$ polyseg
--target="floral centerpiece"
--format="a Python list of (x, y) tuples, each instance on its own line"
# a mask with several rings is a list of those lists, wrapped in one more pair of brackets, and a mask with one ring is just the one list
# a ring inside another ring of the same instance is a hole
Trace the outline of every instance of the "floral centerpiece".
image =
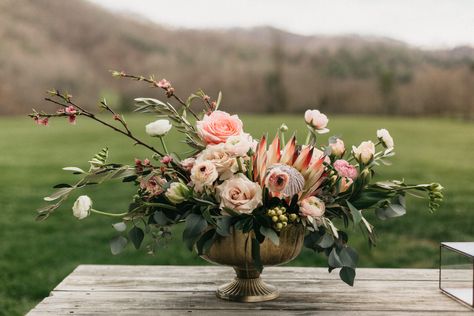
[[(233, 266), (238, 274), (236, 279), (218, 290), (218, 297), (246, 301), (257, 301), (275, 298), (279, 294), (275, 288), (262, 282), (259, 277), (264, 265), (276, 265), (290, 260), (297, 256), (303, 245), (327, 256), (329, 271), (338, 268), (341, 279), (349, 285), (353, 285), (358, 257), (356, 251), (348, 245), (347, 228), (359, 225), (371, 244), (375, 243), (374, 228), (363, 215), (373, 211), (381, 220), (405, 214), (405, 196), (427, 193), (429, 210), (434, 212), (442, 199), (441, 186), (437, 183), (411, 185), (398, 180), (374, 182), (375, 169), (394, 155), (394, 141), (386, 129), (377, 130), (375, 141), (366, 141), (348, 150), (342, 139), (332, 136), (327, 144), (317, 144), (318, 136), (329, 132), (328, 118), (317, 110), (306, 110), (304, 117), (307, 133), (306, 142), (298, 144), (295, 136), (287, 137), (287, 127), (283, 123), (272, 139), (266, 136), (256, 139), (245, 131), (243, 122), (238, 117), (219, 110), (221, 95), (214, 101), (201, 90), (184, 100), (178, 97), (170, 82), (114, 71), (113, 76), (141, 81), (165, 91), (166, 101), (149, 98), (136, 98), (136, 111), (154, 114), (161, 118), (145, 126), (146, 133), (153, 138), (146, 142), (135, 136), (122, 115), (117, 113), (103, 99), (99, 104), (100, 110), (111, 115), (111, 120), (97, 115), (74, 102), (71, 95), (52, 90), (46, 100), (59, 106), (59, 111), (51, 114), (35, 111), (30, 115), (39, 125), (48, 125), (51, 117), (65, 117), (74, 125), (78, 117), (86, 117), (106, 126), (150, 150), (150, 159), (136, 159), (131, 166), (108, 162), (108, 150), (104, 148), (90, 160), (88, 171), (74, 166), (63, 168), (79, 176), (79, 180), (73, 184), (59, 184), (56, 191), (43, 199), (50, 204), (39, 209), (38, 220), (44, 220), (68, 200), (69, 196), (84, 187), (114, 180), (136, 184), (137, 190), (127, 210), (119, 214), (94, 209), (92, 200), (86, 195), (79, 196), (72, 207), (73, 215), (82, 220), (93, 213), (121, 219), (112, 225), (120, 234), (110, 240), (111, 253), (118, 254), (130, 241), (138, 249), (145, 240), (150, 253), (164, 239), (170, 238), (171, 226), (184, 222), (183, 240), (186, 246), (209, 261)], [(191, 151), (186, 154), (169, 151), (166, 140), (167, 134), (173, 128), (180, 132)], [(194, 111), (196, 101), (203, 105), (201, 111)]]

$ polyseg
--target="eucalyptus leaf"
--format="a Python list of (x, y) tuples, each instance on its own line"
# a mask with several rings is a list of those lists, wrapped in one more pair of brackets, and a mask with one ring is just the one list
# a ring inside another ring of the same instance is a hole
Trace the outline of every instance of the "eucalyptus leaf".
[(123, 222), (117, 222), (119, 223), (112, 224), (113, 228), (117, 231), (119, 232), (123, 232), (125, 231), (127, 227), (125, 223)]
[(142, 242), (144, 238), (144, 233), (142, 229), (136, 226), (134, 226), (129, 232), (129, 237), (136, 249), (139, 249)]
[(355, 225), (359, 224), (362, 218), (362, 215), (360, 210), (359, 210), (348, 201), (346, 201), (347, 204), (350, 210), (354, 224)]
[(350, 267), (342, 267), (339, 273), (339, 275), (342, 281), (351, 286), (353, 286), (356, 273), (355, 274), (355, 269), (354, 269)]
[(260, 226), (260, 233), (271, 240), (271, 242), (277, 246), (279, 245), (279, 237), (273, 229), (268, 227), (262, 226)]
[(76, 173), (86, 173), (85, 171), (80, 168), (76, 167), (65, 167), (61, 169), (65, 171), (70, 171)]
[(228, 236), (231, 234), (230, 227), (231, 229), (232, 217), (230, 216), (223, 216), (219, 218), (217, 218), (216, 223), (217, 228), (216, 230), (217, 234), (218, 234), (222, 236)]
[(49, 202), (52, 201), (56, 200), (70, 193), (74, 188), (72, 187), (64, 187), (66, 188), (61, 188), (53, 193), (49, 196), (44, 198), (44, 200)]
[(343, 265), (339, 256), (336, 250), (336, 248), (333, 248), (329, 255), (328, 260), (328, 262), (329, 266), (335, 268), (342, 267)]
[(128, 241), (125, 237), (121, 236), (117, 236), (117, 237), (112, 238), (110, 242), (110, 248), (113, 255), (116, 255), (122, 252), (126, 245), (127, 245)]

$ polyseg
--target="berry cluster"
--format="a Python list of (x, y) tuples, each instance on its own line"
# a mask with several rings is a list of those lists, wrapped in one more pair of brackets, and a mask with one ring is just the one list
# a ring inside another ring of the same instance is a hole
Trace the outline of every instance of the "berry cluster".
[(294, 213), (287, 213), (287, 211), (285, 207), (281, 206), (278, 206), (268, 210), (266, 215), (270, 217), (273, 223), (273, 227), (276, 231), (280, 231), (284, 228), (288, 226), (288, 222), (293, 222), (297, 220), (298, 219), (298, 215)]

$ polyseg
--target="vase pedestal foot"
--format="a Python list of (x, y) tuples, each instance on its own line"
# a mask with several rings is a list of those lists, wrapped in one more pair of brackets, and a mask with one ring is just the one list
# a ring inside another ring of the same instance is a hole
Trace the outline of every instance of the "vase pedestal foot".
[(260, 278), (260, 273), (255, 270), (244, 270), (236, 268), (237, 277), (232, 281), (219, 287), (216, 292), (217, 297), (222, 299), (240, 302), (258, 302), (267, 301), (275, 299), (279, 296), (279, 291), (275, 286), (267, 284)]

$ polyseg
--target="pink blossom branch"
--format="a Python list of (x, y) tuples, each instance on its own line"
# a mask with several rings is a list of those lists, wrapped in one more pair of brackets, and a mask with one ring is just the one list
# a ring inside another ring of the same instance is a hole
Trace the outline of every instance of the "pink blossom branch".
[[(52, 96), (59, 97), (65, 104), (48, 97), (44, 99), (47, 101), (53, 103), (65, 108), (72, 106), (80, 111), (77, 115), (83, 115), (110, 128), (115, 131), (126, 136), (131, 139), (137, 144), (147, 148), (157, 154), (161, 156), (166, 156), (158, 150), (151, 146), (145, 143), (132, 134), (132, 133), (127, 126), (125, 131), (116, 127), (97, 117), (92, 113), (71, 101), (71, 95), (62, 96), (58, 91), (51, 91)], [(68, 114), (49, 114), (35, 113), (30, 115), (30, 117), (48, 117), (61, 116), (65, 116)], [(125, 126), (125, 121), (121, 123)]]

